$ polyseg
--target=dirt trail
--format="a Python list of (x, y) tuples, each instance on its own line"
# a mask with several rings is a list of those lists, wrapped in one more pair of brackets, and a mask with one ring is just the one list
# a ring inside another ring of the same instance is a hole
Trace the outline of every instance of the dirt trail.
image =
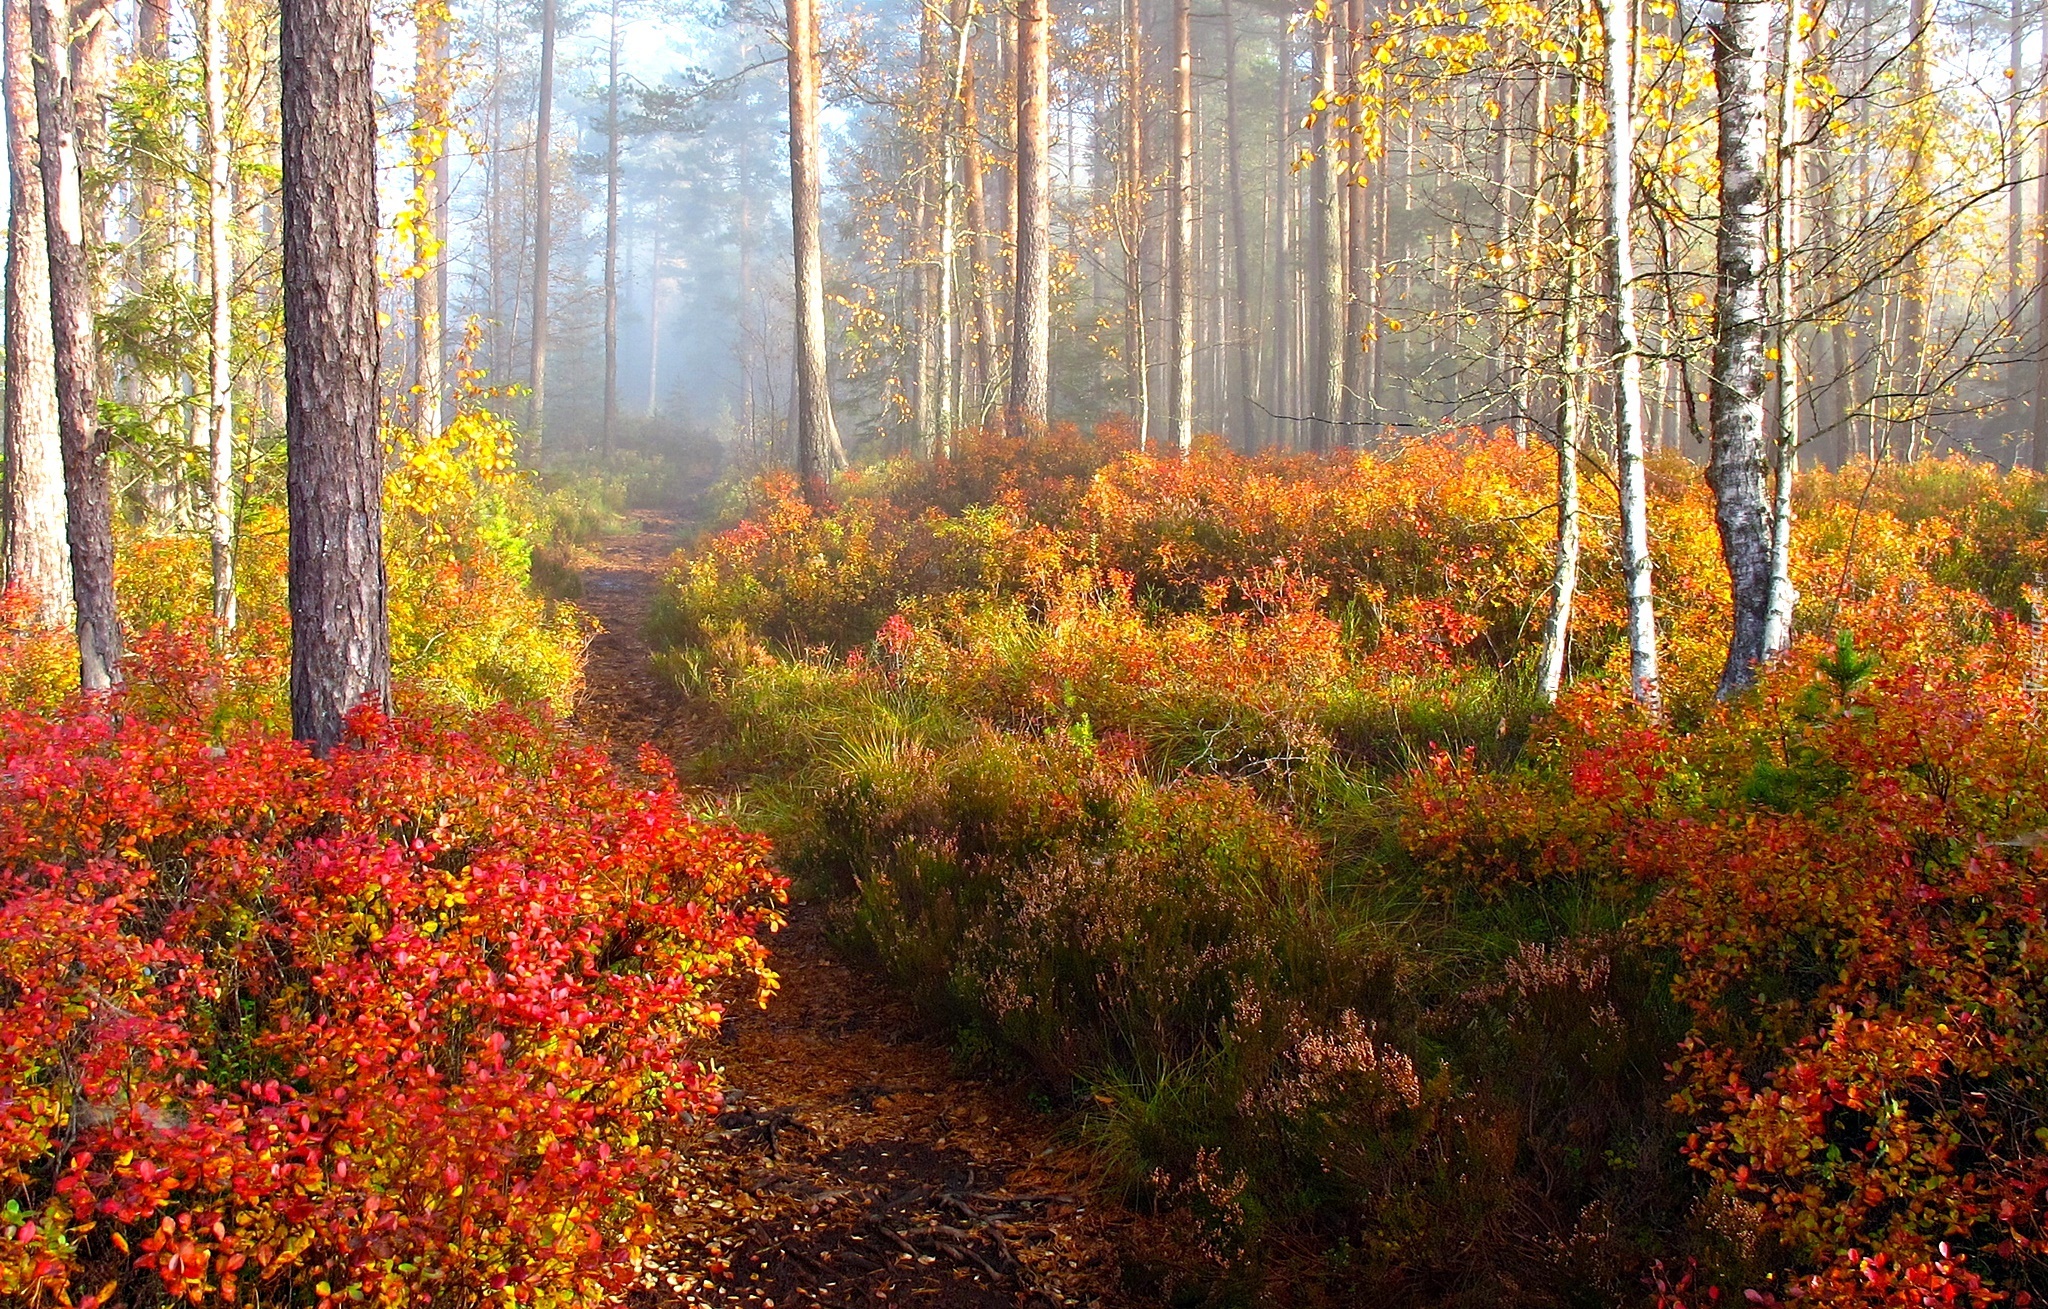
[[(798, 902), (773, 948), (782, 990), (766, 1012), (745, 1009), (730, 1017), (718, 1055), (728, 1083), (727, 1107), (675, 1177), (675, 1216), (638, 1303), (656, 1309), (674, 1306), (915, 1305), (946, 1309), (1027, 1304), (1129, 1306), (1158, 1302), (1141, 1289), (1158, 1280), (1167, 1243), (1156, 1221), (1137, 1217), (1102, 1191), (1084, 1152), (1060, 1138), (1057, 1121), (1033, 1111), (1010, 1089), (960, 1076), (945, 1048), (884, 983), (840, 959), (824, 936), (824, 905)], [(675, 521), (646, 513), (633, 531), (608, 539), (585, 577), (584, 605), (604, 626), (591, 649), (586, 696), (574, 722), (627, 762), (645, 741), (678, 755), (703, 744), (703, 726), (651, 667), (642, 634), (663, 563), (675, 547)]]

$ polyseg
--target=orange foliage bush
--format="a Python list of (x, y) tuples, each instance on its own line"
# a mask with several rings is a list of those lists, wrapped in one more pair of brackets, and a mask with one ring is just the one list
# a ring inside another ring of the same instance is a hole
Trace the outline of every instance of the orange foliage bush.
[(699, 1052), (719, 1013), (707, 990), (719, 976), (751, 974), (772, 986), (757, 933), (774, 926), (782, 891), (759, 840), (692, 817), (666, 775), (633, 781), (506, 710), (452, 728), (358, 717), (359, 745), (320, 762), (273, 730), (209, 731), (223, 681), (204, 641), (177, 646), (166, 636), (138, 652), (129, 691), (115, 700), (0, 712), (0, 1084), (0, 1171), (10, 1194), (0, 1218), (0, 1293), (15, 1303), (259, 1302), (307, 1304), (596, 1303), (628, 1283), (651, 1230), (642, 1187), (661, 1166), (672, 1126), (717, 1105), (716, 1083)]

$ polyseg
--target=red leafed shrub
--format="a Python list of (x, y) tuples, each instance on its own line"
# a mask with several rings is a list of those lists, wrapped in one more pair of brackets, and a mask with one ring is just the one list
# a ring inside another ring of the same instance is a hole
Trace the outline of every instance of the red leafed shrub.
[(0, 1222), (0, 1295), (20, 1301), (319, 1304), (596, 1303), (624, 1284), (650, 1231), (643, 1186), (665, 1158), (665, 1133), (717, 1104), (716, 1080), (698, 1048), (720, 1017), (710, 987), (722, 975), (773, 988), (758, 934), (775, 926), (783, 890), (760, 839), (692, 817), (665, 771), (634, 781), (507, 710), (450, 728), (359, 717), (360, 744), (322, 763), (271, 731), (212, 737), (188, 714), (159, 716), (122, 702), (0, 715), (0, 1168), (11, 1197)]

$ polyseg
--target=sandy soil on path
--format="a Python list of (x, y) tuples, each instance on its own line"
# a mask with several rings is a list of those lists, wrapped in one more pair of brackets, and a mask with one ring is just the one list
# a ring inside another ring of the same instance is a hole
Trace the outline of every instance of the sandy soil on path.
[[(730, 1016), (717, 1056), (729, 1087), (725, 1112), (688, 1148), (674, 1181), (669, 1229), (637, 1303), (655, 1309), (683, 1306), (911, 1305), (955, 1309), (977, 1306), (1152, 1304), (1169, 1243), (1159, 1222), (1132, 1213), (1102, 1188), (1084, 1151), (1063, 1139), (1057, 1119), (1033, 1111), (1015, 1090), (960, 1075), (947, 1049), (879, 979), (842, 959), (825, 938), (823, 905), (797, 902), (772, 950), (782, 989), (766, 1012), (745, 1008)], [(597, 565), (585, 570), (584, 606), (605, 626), (591, 648), (587, 691), (573, 723), (626, 763), (646, 741), (678, 757), (704, 743), (707, 726), (651, 668), (642, 633), (663, 564), (675, 547), (675, 522), (649, 513), (631, 531), (604, 542)]]

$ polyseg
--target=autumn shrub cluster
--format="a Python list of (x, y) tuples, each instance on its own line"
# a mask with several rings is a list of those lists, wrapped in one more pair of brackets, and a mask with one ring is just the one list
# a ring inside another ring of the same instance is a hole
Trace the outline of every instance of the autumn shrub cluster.
[(759, 839), (694, 818), (663, 769), (630, 778), (508, 708), (439, 726), (358, 716), (355, 743), (324, 762), (263, 726), (216, 729), (231, 681), (206, 640), (161, 633), (141, 641), (124, 694), (112, 701), (0, 709), (0, 1087), (0, 1297), (12, 1303), (595, 1304), (630, 1282), (650, 1231), (645, 1189), (676, 1134), (717, 1101), (702, 1049), (718, 1023), (717, 978), (772, 987), (758, 934), (774, 925), (782, 892)]
[[(396, 428), (387, 432), (385, 565), (394, 675), (415, 701), (477, 711), (504, 701), (568, 710), (582, 686), (583, 655), (594, 627), (574, 606), (540, 594), (533, 585), (535, 560), (572, 511), (542, 492), (537, 478), (514, 462), (516, 433), (486, 410), (465, 411), (430, 441)], [(244, 506), (236, 538), (237, 623), (233, 631), (217, 635), (229, 657), (215, 673), (231, 679), (233, 694), (211, 698), (223, 720), (288, 722), (284, 689), (290, 654), (286, 574), (287, 527), (282, 504), (252, 495)], [(193, 633), (213, 626), (208, 540), (192, 534), (154, 534), (124, 527), (116, 539), (116, 591), (131, 644), (159, 630)], [(55, 704), (76, 684), (75, 652), (62, 637), (34, 632), (16, 602), (0, 601), (0, 640), (11, 652), (0, 658), (0, 702)]]
[(1799, 642), (1749, 699), (1715, 704), (1727, 601), (1709, 498), (1694, 467), (1655, 466), (1652, 511), (1670, 718), (1648, 723), (1616, 693), (1622, 601), (1596, 489), (1566, 698), (1553, 710), (1534, 697), (1530, 667), (1545, 608), (1553, 490), (1546, 457), (1476, 433), (1315, 460), (1202, 451), (1185, 461), (1142, 454), (1111, 430), (1033, 450), (985, 439), (934, 465), (866, 471), (819, 509), (773, 479), (747, 492), (747, 514), (678, 558), (668, 594), (669, 669), (720, 706), (730, 732), (715, 760), (807, 879), (844, 889), (843, 930), (956, 1027), (963, 1055), (1035, 1067), (1133, 1188), (1199, 1213), (1247, 1295), (1277, 1266), (1360, 1303), (1510, 1297), (1514, 1303), (2022, 1303), (2048, 1292), (2039, 1221), (2048, 1174), (2048, 1048), (2041, 1035), (2044, 734), (2028, 582), (2048, 561), (2041, 483), (1952, 460), (1810, 476), (1798, 499)]

